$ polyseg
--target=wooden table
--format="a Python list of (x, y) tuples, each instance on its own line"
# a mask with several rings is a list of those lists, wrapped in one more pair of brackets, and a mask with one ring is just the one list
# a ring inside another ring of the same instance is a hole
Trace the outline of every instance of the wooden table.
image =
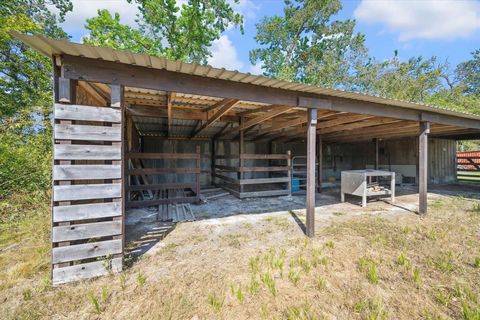
[[(345, 202), (345, 194), (350, 194), (362, 197), (362, 207), (365, 207), (367, 202), (367, 197), (372, 196), (391, 195), (391, 202), (395, 202), (395, 172), (379, 170), (368, 169), (364, 170), (357, 170), (341, 171), (341, 202)], [(376, 191), (371, 188), (369, 188), (368, 183), (374, 177), (391, 177), (390, 188)]]

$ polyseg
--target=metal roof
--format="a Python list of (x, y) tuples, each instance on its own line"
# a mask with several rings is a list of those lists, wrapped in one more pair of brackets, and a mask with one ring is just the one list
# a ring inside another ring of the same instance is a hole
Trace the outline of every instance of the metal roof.
[(165, 59), (165, 58), (135, 53), (123, 50), (116, 50), (106, 47), (99, 47), (83, 44), (75, 43), (65, 40), (56, 40), (48, 38), (40, 34), (32, 35), (28, 35), (13, 31), (11, 34), (15, 37), (48, 57), (65, 54), (69, 55), (115, 62), (146, 67), (156, 69), (165, 69), (169, 71), (225, 80), (252, 84), (260, 86), (284, 89), (300, 92), (320, 94), (325, 96), (338, 97), (411, 109), (431, 112), (465, 118), (480, 120), (480, 116), (468, 113), (449, 110), (449, 109), (422, 104), (391, 99), (354, 92), (325, 88), (317, 86), (270, 78), (260, 75), (253, 75), (249, 73), (244, 73), (234, 70), (219, 69), (208, 65), (203, 65)]

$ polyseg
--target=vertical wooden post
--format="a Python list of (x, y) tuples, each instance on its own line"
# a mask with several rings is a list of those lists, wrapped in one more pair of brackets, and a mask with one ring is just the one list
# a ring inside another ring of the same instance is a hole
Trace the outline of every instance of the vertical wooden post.
[[(244, 160), (242, 158), (241, 160), (241, 155), (245, 152), (244, 147), (244, 131), (242, 130), (240, 130), (239, 135), (239, 167), (242, 168), (243, 168), (244, 164)], [(242, 172), (238, 172), (237, 176), (238, 180), (240, 180), (244, 178), (244, 176)], [(243, 184), (239, 184), (239, 190), (240, 194), (243, 193), (244, 189), (244, 188)], [(240, 126), (244, 124), (244, 117), (241, 117), (240, 120)]]
[(196, 147), (196, 152), (197, 156), (196, 161), (196, 171), (197, 169), (196, 178), (196, 193), (197, 203), (200, 199), (200, 181), (201, 163), (201, 148), (198, 144)]
[[(69, 104), (76, 104), (76, 89), (77, 81), (61, 77), (58, 80), (58, 101), (62, 103)], [(70, 165), (75, 163), (75, 161), (67, 160), (59, 160), (57, 165)], [(59, 124), (66, 125), (70, 125), (74, 123), (73, 121), (69, 120), (58, 120)], [(57, 181), (57, 185), (71, 185), (73, 181), (66, 180), (68, 181)], [(54, 267), (52, 269), (56, 267), (62, 267), (69, 266), (73, 263), (67, 262), (52, 266)], [(62, 201), (57, 204), (63, 206), (67, 206), (71, 205), (71, 201)], [(57, 247), (69, 246), (71, 242), (59, 242)], [(71, 140), (63, 140), (58, 143), (61, 144), (72, 144)], [(67, 226), (71, 224), (70, 222), (60, 222), (57, 226)], [(52, 223), (52, 227), (54, 226)]]
[(215, 149), (216, 145), (216, 141), (217, 140), (213, 139), (211, 141), (211, 184), (214, 185), (215, 185), (215, 163), (216, 151)]
[(317, 113), (316, 109), (311, 108), (308, 109), (307, 146), (307, 175), (306, 198), (306, 234), (309, 238), (314, 236), (315, 203), (315, 146), (316, 135)]
[[(124, 119), (125, 115), (125, 110), (123, 109), (124, 87), (120, 85), (110, 85), (111, 91), (110, 107), (120, 109), (122, 116), (121, 123), (116, 123), (112, 124), (112, 127), (121, 127), (121, 142), (112, 142), (111, 145), (119, 147), (121, 151), (121, 160), (116, 160), (105, 163), (110, 163), (113, 165), (121, 165), (121, 178), (117, 180), (113, 180), (112, 182), (121, 184), (121, 198), (116, 198), (112, 200), (115, 202), (119, 202), (120, 204), (122, 215), (118, 217), (113, 218), (114, 221), (117, 220), (121, 221), (122, 227), (122, 236), (114, 236), (113, 239), (122, 239), (122, 252), (120, 256), (123, 260), (123, 256), (125, 249), (125, 187), (126, 179), (125, 179), (127, 167), (125, 165), (125, 152), (128, 147), (124, 142), (126, 137), (125, 132), (125, 123)], [(131, 125), (133, 128), (133, 121)]]
[(322, 192), (322, 168), (323, 164), (322, 163), (323, 153), (322, 148), (323, 148), (322, 144), (322, 139), (321, 135), (318, 135), (317, 140), (317, 188), (317, 192)]
[(288, 159), (287, 157), (287, 165), (289, 169), (288, 170), (288, 181), (289, 181), (287, 185), (288, 189), (288, 193), (290, 197), (292, 194), (292, 165), (291, 156), (291, 152), (289, 149), (287, 152)]
[(428, 174), (428, 135), (430, 131), (430, 122), (420, 122), (419, 147), (419, 213), (424, 216), (427, 212), (427, 196)]
[(375, 152), (375, 160), (374, 167), (377, 171), (379, 168), (379, 140), (378, 138), (374, 138)]

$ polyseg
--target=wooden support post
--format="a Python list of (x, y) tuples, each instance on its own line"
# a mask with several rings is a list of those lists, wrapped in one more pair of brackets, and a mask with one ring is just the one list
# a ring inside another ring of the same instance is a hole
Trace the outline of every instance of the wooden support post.
[(428, 174), (428, 135), (430, 131), (430, 122), (420, 122), (419, 147), (419, 212), (422, 216), (427, 214), (427, 196)]
[[(121, 150), (121, 160), (110, 161), (106, 161), (105, 164), (120, 165), (121, 167), (121, 178), (111, 181), (115, 184), (121, 184), (121, 198), (116, 198), (112, 201), (119, 203), (121, 208), (122, 213), (120, 217), (114, 217), (112, 221), (120, 221), (122, 230), (122, 235), (111, 237), (114, 239), (120, 239), (122, 242), (122, 253), (114, 256), (116, 258), (123, 258), (123, 254), (125, 249), (125, 185), (126, 182), (125, 175), (127, 169), (125, 165), (125, 149), (128, 147), (122, 142), (125, 140), (124, 119), (125, 112), (123, 100), (124, 100), (124, 87), (120, 85), (110, 85), (111, 90), (110, 107), (120, 109), (122, 116), (121, 122), (112, 124), (112, 127), (121, 127), (121, 142), (112, 142), (111, 145), (115, 146)], [(131, 125), (133, 130), (133, 119)]]
[[(76, 89), (77, 81), (61, 77), (58, 80), (58, 101), (63, 103), (70, 104), (76, 104)], [(67, 160), (59, 160), (57, 165), (70, 165), (75, 163), (75, 161)], [(58, 120), (59, 124), (64, 125), (70, 125), (74, 123), (73, 121), (69, 120)], [(52, 270), (53, 272), (53, 268), (70, 266), (71, 265), (70, 261), (65, 263), (61, 263), (53, 266)], [(63, 181), (57, 181), (58, 185), (71, 185), (73, 181), (67, 180)], [(64, 206), (68, 206), (71, 205), (71, 201), (62, 201), (57, 204)], [(57, 247), (69, 246), (71, 242), (59, 242)], [(71, 224), (70, 222), (60, 222), (57, 226), (67, 226)], [(58, 143), (63, 144), (72, 144), (71, 140), (63, 140)]]
[[(240, 156), (245, 152), (244, 147), (244, 132), (242, 129), (239, 133), (239, 166), (241, 169), (244, 165), (244, 161)], [(237, 176), (238, 180), (240, 180), (244, 178), (244, 174), (240, 172), (238, 172)], [(239, 127), (243, 126), (245, 119), (246, 118), (242, 117), (240, 119)], [(244, 187), (241, 183), (239, 187), (240, 189), (240, 193), (243, 193), (244, 189)]]
[(213, 139), (211, 141), (211, 158), (210, 156), (211, 164), (211, 184), (214, 185), (215, 185), (215, 165), (216, 151), (215, 149), (216, 145), (216, 141), (217, 140)]
[(379, 168), (379, 140), (378, 138), (374, 138), (375, 154), (375, 160), (374, 167), (377, 171)]
[[(287, 152), (288, 159), (287, 159), (288, 173), (288, 181), (289, 181), (287, 185), (288, 189), (288, 195), (291, 196), (292, 194), (292, 165), (291, 152), (289, 149)], [(269, 165), (270, 167), (270, 162)]]
[(317, 117), (317, 110), (312, 108), (308, 109), (307, 146), (307, 166), (306, 207), (306, 235), (309, 237), (313, 237), (315, 233), (314, 231), (315, 207), (315, 148)]
[(322, 164), (323, 154), (322, 147), (323, 149), (322, 136), (318, 134), (317, 141), (317, 192), (322, 192), (322, 173), (323, 175), (322, 168)]
[(196, 163), (197, 172), (195, 176), (196, 176), (196, 188), (195, 192), (196, 194), (197, 202), (200, 201), (200, 182), (201, 164), (201, 148), (198, 144), (196, 147), (196, 152), (197, 156)]

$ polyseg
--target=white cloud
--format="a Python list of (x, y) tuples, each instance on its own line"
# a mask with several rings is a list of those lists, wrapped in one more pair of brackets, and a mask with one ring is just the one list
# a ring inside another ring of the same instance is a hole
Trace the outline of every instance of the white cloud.
[[(65, 22), (61, 24), (62, 28), (68, 33), (71, 34), (86, 33), (84, 26), (86, 22), (86, 19), (91, 18), (96, 16), (99, 9), (108, 9), (112, 14), (116, 12), (120, 14), (120, 20), (122, 24), (126, 24), (133, 27), (137, 27), (137, 23), (135, 21), (139, 12), (137, 3), (129, 3), (125, 0), (72, 0), (73, 10), (65, 15)], [(53, 12), (58, 13), (55, 7), (50, 7)]]
[(359, 22), (374, 23), (380, 23), (385, 25), (387, 30), (391, 32), (398, 33), (400, 41), (407, 41), (413, 39), (445, 39), (466, 38), (479, 32), (480, 28), (480, 2), (476, 1), (460, 0), (425, 0), (413, 1), (371, 0), (361, 0), (361, 2), (354, 12), (354, 16)]
[(230, 70), (239, 70), (243, 68), (244, 64), (238, 57), (237, 51), (232, 42), (227, 35), (222, 35), (219, 39), (214, 41), (211, 47), (212, 56), (208, 59), (208, 63), (213, 66), (219, 68), (224, 68)]
[(255, 75), (261, 75), (263, 74), (262, 65), (261, 63), (257, 63), (256, 65), (250, 65), (247, 71), (248, 72)]
[(240, 2), (236, 3), (234, 1), (230, 1), (231, 4), (234, 10), (240, 13), (244, 16), (245, 20), (248, 19), (255, 19), (258, 11), (260, 10), (260, 6), (252, 1), (253, 0), (240, 0), (238, 1)]

